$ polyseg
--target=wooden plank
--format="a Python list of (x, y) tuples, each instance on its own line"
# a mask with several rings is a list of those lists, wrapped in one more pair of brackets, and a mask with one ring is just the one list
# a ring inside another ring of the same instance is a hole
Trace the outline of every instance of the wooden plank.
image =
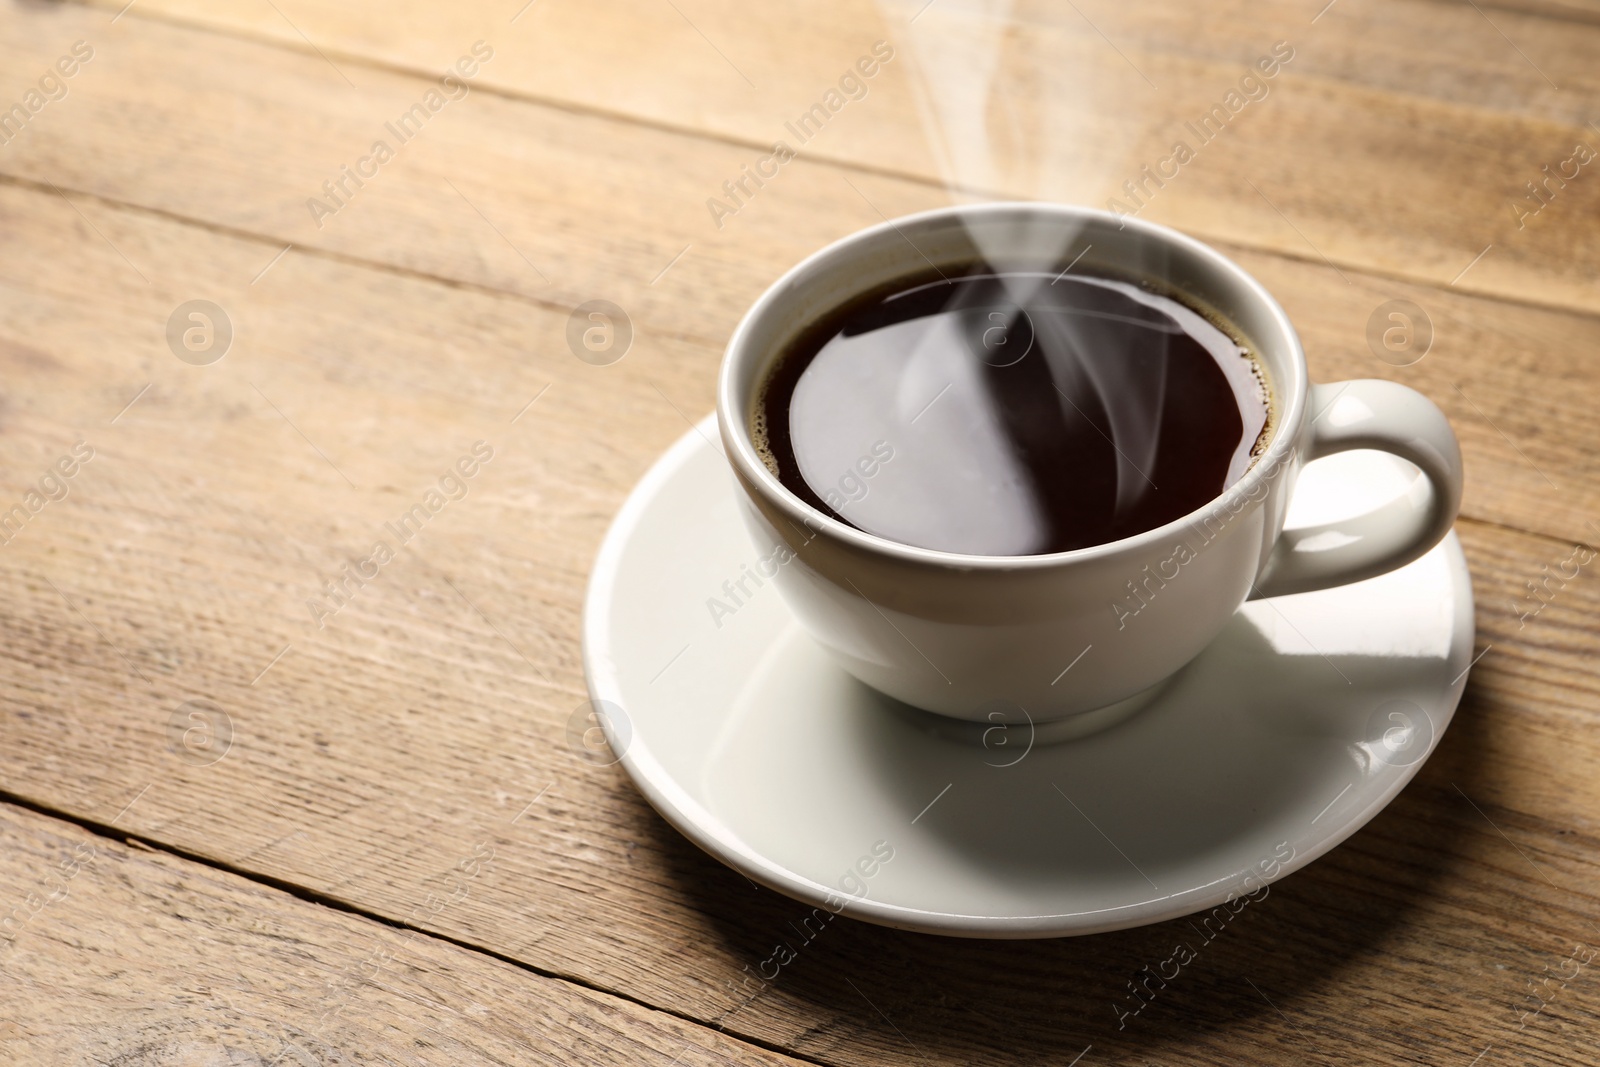
[[(985, 192), (1104, 205), (1184, 141), (1197, 155), (1150, 199), (1144, 215), (1209, 237), (1437, 284), (1592, 310), (1600, 305), (1596, 252), (1574, 229), (1600, 205), (1600, 186), (1583, 166), (1565, 164), (1578, 177), (1548, 186), (1550, 203), (1533, 217), (1526, 187), (1571, 160), (1578, 142), (1600, 149), (1589, 103), (1600, 89), (1591, 59), (1600, 43), (1592, 6), (1533, 4), (1532, 11), (1418, 0), (1343, 0), (1323, 14), (1302, 0), (1214, 5), (1093, 3), (977, 5), (959, 0), (873, 5), (861, 0), (754, 8), (727, 0), (641, 6), (621, 0), (572, 6), (489, 0), (463, 4), (337, 5), (297, 2), (154, 0), (131, 12), (221, 29), (302, 51), (317, 69), (317, 86), (350, 96), (344, 76), (365, 90), (385, 81), (369, 64), (433, 73), (480, 37), (499, 49), (480, 74), (483, 88), (567, 107), (616, 114), (741, 142), (747, 158), (780, 137), (805, 154)], [(818, 135), (800, 143), (785, 125), (814, 105), (879, 39), (893, 43), (897, 56)], [(1288, 42), (1295, 57), (1214, 141), (1189, 132), (1278, 41)], [(191, 84), (214, 81), (204, 59), (166, 76)], [(739, 170), (710, 175), (690, 201), (699, 204)], [(164, 195), (145, 174), (140, 194), (147, 200)]]
[[(0, 159), (0, 173), (21, 174), (39, 190), (80, 189), (258, 236), (262, 241), (223, 278), (204, 264), (164, 264), (151, 283), (167, 295), (143, 313), (149, 339), (177, 302), (231, 287), (253, 293), (310, 250), (510, 293), (558, 312), (520, 343), (563, 357), (564, 315), (580, 302), (603, 297), (626, 309), (644, 346), (691, 344), (701, 356), (676, 362), (684, 389), (669, 393), (685, 414), (709, 408), (717, 346), (768, 282), (813, 249), (881, 217), (938, 205), (945, 195), (925, 184), (797, 160), (719, 231), (703, 201), (751, 158), (745, 148), (479, 94), (451, 105), (318, 230), (304, 202), (425, 91), (417, 79), (365, 70), (360, 92), (328, 84), (337, 74), (319, 58), (133, 19), (130, 14), (75, 78), (71, 94), (42, 111)], [(1600, 384), (1581, 376), (1554, 395), (1528, 368), (1579, 365), (1600, 334), (1595, 316), (1462, 298), (1457, 287), (1425, 286), (1227, 244), (1280, 297), (1302, 325), (1318, 377), (1387, 376), (1419, 385), (1448, 411), (1464, 440), (1470, 475), (1466, 514), (1565, 538), (1585, 537), (1600, 508), (1600, 431), (1589, 414), (1600, 400)], [(101, 12), (69, 6), (0, 25), (0, 54), (10, 69), (32, 70), (73, 34), (100, 28)], [(1414, 367), (1391, 367), (1374, 356), (1368, 333), (1392, 299), (1412, 299), (1434, 318), (1434, 350)], [(154, 268), (135, 250), (108, 245), (72, 212), (69, 227), (138, 289)], [(174, 169), (163, 130), (191, 130), (190, 165)], [(414, 316), (412, 327), (447, 348), (456, 334)], [(143, 91), (149, 98), (130, 110), (125, 94)], [(524, 377), (528, 397), (547, 381)], [(167, 61), (174, 51), (193, 58), (187, 66)]]
[[(100, 835), (11, 805), (0, 805), (0, 901), (6, 909), (0, 951), (0, 1058), (9, 1063), (91, 1063), (135, 1067), (178, 1064), (281, 1064), (287, 1067), (384, 1064), (783, 1064), (795, 1061), (642, 1006), (543, 976), (405, 928), (322, 907), (214, 868)], [(497, 874), (491, 849), (464, 844), (460, 860), (415, 887), (417, 915), (457, 908)]]
[[(1594, 516), (1600, 512), (1600, 431), (1589, 414), (1600, 401), (1600, 385), (1588, 374), (1569, 379), (1554, 393), (1542, 375), (1550, 353), (1569, 353), (1575, 362), (1600, 339), (1600, 319), (1484, 300), (1449, 291), (1355, 274), (1347, 286), (1325, 267), (1235, 248), (1226, 248), (1280, 297), (1298, 325), (1318, 380), (1384, 376), (1419, 388), (1446, 409), (1462, 440), (1469, 472), (1464, 514), (1564, 538), (1592, 538)], [(625, 364), (671, 365), (677, 383), (660, 395), (648, 388), (633, 399), (667, 414), (663, 435), (710, 406), (718, 352), (713, 341), (690, 331), (723, 336), (738, 318), (738, 307), (713, 308), (697, 294), (701, 279), (720, 277), (724, 264), (684, 262), (675, 300), (634, 318), (638, 349)], [(578, 369), (566, 350), (565, 315), (542, 305), (499, 301), (487, 295), (472, 304), (492, 316), (481, 330), (434, 290), (413, 285), (433, 317), (408, 312), (407, 331), (430, 342), (415, 358), (423, 359), (460, 337), (499, 353), (504, 367), (532, 367), (513, 353), (532, 347), (545, 352), (541, 374), (516, 374), (523, 395), (502, 401), (492, 389), (477, 402), (521, 405), (553, 380), (556, 368)], [(295, 282), (247, 284), (280, 250), (267, 243), (217, 241), (194, 235), (195, 255), (228, 247), (227, 285), (215, 273), (179, 262), (167, 267), (160, 298), (129, 295), (126, 313), (144, 338), (149, 359), (161, 366), (171, 358), (158, 331), (173, 308), (196, 293), (210, 293), (245, 315), (269, 292), (276, 297), (263, 306), (265, 333), (240, 333), (241, 347), (274, 332), (296, 313)], [(107, 284), (144, 288), (122, 258), (66, 203), (58, 200), (38, 207), (52, 219), (52, 233), (33, 226), (35, 238), (83, 257), (98, 257)], [(1388, 325), (1383, 309), (1398, 299), (1421, 308), (1432, 336), (1431, 349), (1413, 366), (1395, 367), (1377, 357), (1369, 335)], [(271, 268), (295, 279), (304, 268), (329, 283), (357, 277), (371, 315), (388, 315), (385, 292), (395, 283), (360, 272), (328, 272), (327, 261), (301, 268), (302, 252)], [(117, 245), (167, 240), (147, 219), (85, 203)], [(424, 377), (403, 377), (386, 392), (383, 424), (398, 428), (402, 417), (427, 419), (419, 393)], [(136, 373), (98, 379), (98, 403), (114, 413), (150, 378)], [(53, 275), (55, 306), (79, 312), (73, 269)], [(343, 325), (373, 343), (387, 332), (364, 321)], [(338, 345), (327, 333), (314, 330), (289, 344)], [(390, 446), (406, 447), (379, 425), (352, 429), (377, 432), (388, 457)], [(43, 284), (29, 257), (15, 264), (30, 286)], [(129, 326), (109, 318), (100, 338), (124, 337)], [(338, 435), (349, 424), (330, 410), (328, 431)], [(35, 312), (20, 307), (18, 312), (33, 330)], [(642, 303), (656, 298), (648, 287), (637, 287)], [(451, 379), (452, 388), (473, 389), (473, 382)], [(749, 275), (768, 268), (751, 264)], [(572, 491), (593, 494), (580, 483)]]
[[(1600, 321), (1591, 316), (1552, 311), (1465, 295), (1450, 287), (1417, 285), (1345, 271), (1345, 279), (1328, 267), (1225, 246), (1225, 250), (1267, 286), (1285, 307), (1302, 339), (1314, 380), (1383, 377), (1419, 389), (1445, 410), (1463, 446), (1467, 472), (1464, 514), (1478, 519), (1537, 532), (1570, 541), (1600, 539), (1600, 494), (1600, 432), (1586, 412), (1590, 390), (1600, 388), (1586, 353), (1600, 336)], [(1381, 340), (1386, 329), (1409, 329), (1409, 350), (1391, 353)], [(1547, 368), (1562, 365), (1559, 389)], [(1570, 406), (1560, 392), (1586, 399)]]
[[(1524, 585), (1568, 557), (1568, 542), (1464, 522), (1486, 647), (1456, 726), (1414, 786), (1356, 839), (1286, 882), (1158, 1002), (1121, 1030), (1114, 1008), (1137, 969), (1166, 959), (1183, 922), (1065, 943), (979, 945), (839, 923), (747, 1004), (739, 985), (784, 939), (800, 911), (701, 855), (654, 816), (617, 770), (588, 765), (567, 746), (567, 726), (582, 697), (577, 618), (587, 568), (609, 517), (646, 466), (710, 400), (715, 343), (646, 329), (621, 363), (591, 367), (564, 350), (564, 308), (294, 252), (253, 284), (275, 247), (151, 214), (0, 186), (0, 334), (8, 380), (0, 458), (14, 500), (81, 437), (96, 453), (0, 553), (0, 610), (8, 640), (0, 666), (0, 780), (15, 795), (404, 922), (424, 886), (478, 841), (494, 848), (498, 875), (421, 927), (827, 1064), (1067, 1062), (1089, 1045), (1112, 1062), (1234, 1063), (1242, 1059), (1469, 1059), (1487, 1044), (1553, 1062), (1582, 1057), (1596, 1010), (1591, 974), (1570, 984), (1535, 1023), (1515, 1029), (1525, 982), (1557, 968), (1596, 921), (1596, 682), (1590, 665), (1600, 592), (1587, 569), (1528, 620)], [(496, 449), (467, 488), (320, 629), (305, 605), (482, 438)], [(1325, 268), (1262, 256), (1302, 298), (1319, 370), (1372, 359), (1340, 316), (1367, 312)], [(199, 293), (218, 300), (240, 325), (233, 350), (209, 367), (178, 361), (163, 335), (172, 308)], [(1519, 322), (1554, 331), (1589, 318), (1522, 307), (1472, 320), (1478, 298), (1439, 294), (1486, 347)], [(1574, 372), (1565, 393), (1584, 395), (1587, 379)]]

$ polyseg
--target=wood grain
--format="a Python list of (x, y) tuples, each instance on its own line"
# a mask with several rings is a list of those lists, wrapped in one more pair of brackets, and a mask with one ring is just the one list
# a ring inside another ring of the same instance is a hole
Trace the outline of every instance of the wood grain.
[[(363, 89), (384, 80), (371, 66), (439, 71), (480, 37), (499, 49), (481, 84), (512, 97), (713, 135), (763, 153), (780, 137), (805, 154), (982, 193), (1104, 204), (1182, 140), (1199, 153), (1150, 203), (1143, 216), (1206, 236), (1416, 280), (1521, 299), (1593, 310), (1600, 305), (1596, 252), (1571, 227), (1600, 206), (1600, 185), (1583, 169), (1536, 217), (1520, 219), (1513, 206), (1581, 141), (1600, 151), (1592, 103), (1600, 86), (1592, 62), (1600, 37), (1591, 5), (1480, 5), (1419, 0), (1343, 0), (1319, 18), (1320, 3), (1080, 4), (830, 0), (829, 4), (745, 5), (732, 0), (642, 5), (619, 0), (579, 5), (490, 0), (444, 6), (409, 0), (374, 18), (363, 5), (157, 0), (133, 11), (282, 45), (307, 55), (320, 88), (350, 96), (326, 55)], [(894, 42), (898, 57), (817, 136), (800, 145), (783, 125), (811, 107), (877, 39)], [(1279, 41), (1289, 42), (1296, 57), (1218, 140), (1204, 146), (1189, 130)], [(737, 170), (737, 163), (690, 199), (698, 205)], [(211, 79), (199, 64), (177, 76)]]
[[(645, 346), (694, 344), (701, 356), (681, 361), (684, 390), (665, 390), (682, 412), (695, 415), (710, 407), (717, 349), (760, 290), (805, 254), (882, 216), (939, 206), (947, 194), (926, 184), (798, 160), (720, 231), (709, 219), (704, 199), (752, 158), (743, 147), (478, 93), (448, 106), (338, 214), (314, 226), (304, 202), (427, 89), (419, 78), (367, 70), (360, 90), (327, 85), (337, 75), (321, 58), (135, 19), (130, 15), (75, 80), (73, 93), (40, 114), (0, 160), (0, 169), (44, 193), (79, 190), (260, 240), (252, 255), (224, 274), (164, 262), (151, 285), (168, 288), (167, 312), (184, 298), (277, 285), (278, 264), (255, 286), (248, 283), (288, 245), (287, 265), (314, 253), (509, 295), (556, 312), (522, 343), (564, 353), (563, 316), (582, 301), (604, 297), (627, 310)], [(1497, 300), (1464, 299), (1458, 288), (1422, 284), (1224, 244), (1277, 294), (1301, 324), (1319, 379), (1375, 375), (1415, 383), (1444, 407), (1464, 440), (1469, 472), (1467, 515), (1567, 538), (1590, 536), (1585, 524), (1600, 514), (1600, 431), (1589, 414), (1600, 400), (1600, 387), (1585, 377), (1550, 388), (1550, 352), (1577, 359), (1600, 339), (1600, 317)], [(0, 57), (31, 70), (61, 41), (100, 27), (100, 12), (71, 6), (0, 26)], [(1433, 320), (1433, 349), (1415, 367), (1393, 367), (1374, 356), (1368, 334), (1383, 305), (1398, 298), (1417, 302)], [(73, 233), (106, 258), (114, 284), (146, 289), (138, 253), (105, 243), (81, 218)], [(167, 167), (170, 129), (189, 129), (184, 168)], [(126, 133), (127, 87), (149, 92), (133, 134)], [(424, 335), (450, 347), (435, 318)], [(108, 165), (103, 143), (117, 143), (118, 165)], [(175, 51), (191, 58), (180, 67), (166, 61)], [(486, 78), (505, 49), (481, 68)], [(1338, 185), (1320, 177), (1305, 187)]]
[[(404, 928), (316, 905), (225, 872), (103, 836), (9, 805), (0, 805), (0, 898), (9, 920), (0, 944), (0, 1059), (9, 1064), (86, 1063), (149, 1067), (224, 1063), (305, 1067), (368, 1064), (726, 1064), (777, 1065), (796, 1062), (654, 1010), (552, 979)], [(495, 870), (492, 852), (468, 847), (457, 866), (440, 870), (419, 900), (418, 912), (432, 914), (460, 906)]]
[[(1594, 683), (1589, 663), (1599, 592), (1586, 574), (1525, 624), (1512, 600), (1571, 550), (1561, 541), (1466, 522), (1486, 653), (1455, 728), (1416, 784), (1368, 831), (1273, 892), (1294, 906), (1225, 953), (1130, 1035), (1117, 1030), (1112, 998), (1181, 924), (1055, 945), (976, 946), (843, 924), (750, 1004), (736, 991), (799, 913), (701, 855), (657, 820), (616, 770), (589, 766), (569, 748), (567, 724), (583, 698), (576, 632), (585, 574), (606, 522), (645, 467), (705, 404), (717, 353), (707, 341), (641, 335), (638, 350), (608, 368), (585, 365), (563, 349), (564, 314), (521, 298), (440, 284), (323, 256), (290, 254), (252, 286), (272, 246), (104, 204), (12, 187), (0, 189), (0, 220), (29, 256), (0, 260), (10, 398), (0, 448), (15, 494), (80, 437), (97, 448), (66, 496), (34, 517), (0, 557), (7, 646), (0, 740), (7, 789), (30, 802), (131, 832), (400, 921), (417, 906), (418, 889), (476, 841), (494, 847), (499, 875), (423, 926), (534, 966), (827, 1063), (1068, 1061), (1088, 1044), (1178, 1064), (1261, 1058), (1298, 1034), (1241, 983), (1314, 1014), (1329, 1057), (1370, 1048), (1367, 1020), (1406, 1017), (1414, 1040), (1436, 1051), (1479, 1037), (1558, 1059), (1574, 1046), (1570, 1027), (1499, 1034), (1524, 982), (1595, 920)], [(320, 630), (305, 604), (480, 438), (496, 455), (403, 553)], [(218, 296), (241, 326), (234, 351), (207, 368), (174, 360), (162, 333), (169, 310), (196, 288)], [(185, 744), (184, 701), (208, 700), (231, 724), (231, 747), (213, 764)], [(1387, 998), (1431, 973), (1418, 960), (1503, 978), (1444, 988), (1395, 1008)], [(1316, 266), (1291, 264), (1306, 274), (1307, 338), (1341, 333), (1317, 312)], [(1579, 1033), (1593, 1005), (1578, 983), (1560, 1006)], [(145, 266), (153, 285), (139, 284), (108, 242)], [(1514, 848), (1455, 791), (1456, 785), (1514, 840)], [(1556, 884), (1523, 865), (1521, 848)]]
[[(581, 760), (567, 732), (584, 694), (577, 639), (583, 582), (606, 523), (652, 460), (709, 406), (720, 345), (754, 295), (806, 252), (880, 217), (949, 201), (904, 66), (889, 64), (870, 92), (719, 230), (704, 202), (839, 73), (884, 21), (874, 10), (536, 5), (509, 27), (514, 7), (141, 2), (131, 10), (12, 3), (0, 27), (0, 102), (18, 98), (74, 39), (93, 40), (96, 57), (0, 151), (0, 516), (82, 442), (94, 452), (0, 551), (0, 791), (43, 809), (183, 851), (190, 861), (120, 852), (114, 878), (31, 917), (25, 1010), (0, 1048), (43, 1035), (55, 1060), (81, 1052), (93, 1014), (64, 1018), (60, 1005), (97, 1005), (126, 1052), (149, 1017), (160, 1039), (199, 1025), (214, 1043), (296, 1038), (317, 962), (364, 959), (339, 917), (207, 868), (212, 863), (491, 952), (541, 975), (425, 939), (430, 969), (361, 996), (351, 1047), (428, 1062), (413, 995), (438, 1003), (450, 967), (500, 991), (469, 1004), (568, 1005), (578, 1033), (625, 1016), (586, 1058), (666, 1052), (680, 1028), (698, 1056), (761, 1057), (708, 1027), (824, 1064), (1137, 1062), (1592, 1062), (1600, 996), (1587, 966), (1526, 1019), (1527, 990), (1600, 935), (1596, 641), (1600, 588), (1587, 568), (1535, 613), (1527, 594), (1598, 522), (1593, 193), (1577, 180), (1522, 232), (1477, 227), (1582, 122), (1595, 27), (1584, 5), (1340, 4), (1324, 16), (1268, 99), (1147, 212), (1217, 240), (1280, 297), (1304, 335), (1317, 379), (1379, 375), (1417, 386), (1445, 406), (1463, 440), (1470, 472), (1463, 535), (1478, 592), (1481, 658), (1456, 723), (1414, 785), (1352, 841), (1274, 888), (1126, 1025), (1127, 983), (1192, 935), (1183, 920), (1119, 934), (1038, 944), (975, 944), (839, 922), (751, 1000), (739, 988), (803, 911), (701, 855), (653, 815), (620, 773)], [(1048, 129), (1074, 152), (1048, 157), (1023, 136), (999, 145), (986, 189), (1094, 200), (1112, 187), (1082, 159), (1138, 164), (1284, 26), (1316, 13), (1283, 4), (1207, 13), (1085, 4), (1084, 15), (1019, 4), (990, 109), (1020, 108), (1017, 130)], [(320, 229), (304, 203), (429, 90), (426, 77), (505, 24), (476, 90), (453, 102)], [(596, 297), (621, 303), (637, 331), (626, 358), (602, 368), (575, 359), (564, 336), (572, 306)], [(22, 901), (79, 831), (0, 809), (20, 843), (0, 860), (0, 884)], [(410, 507), (461, 487), (335, 614), (307, 608)], [(1368, 347), (1373, 313), (1394, 298), (1415, 301), (1435, 325), (1434, 346), (1415, 365), (1391, 367)], [(178, 360), (166, 334), (177, 307), (214, 300), (236, 328), (231, 349), (206, 367)], [(487, 1063), (526, 1058), (516, 1020), (446, 1029)], [(417, 908), (478, 844), (494, 850), (494, 867), (447, 909)], [(262, 974), (293, 958), (239, 1019), (208, 1005), (234, 974)], [(937, 0), (929, 25), (995, 32), (954, 0)], [(459, 484), (440, 481), (480, 440), (493, 456)], [(709, 36), (749, 64), (755, 92), (707, 52)], [(1562, 86), (1552, 91), (1486, 22), (1491, 17)], [(1106, 37), (1164, 87), (1151, 94)], [(1453, 286), (1446, 283), (1491, 239), (1497, 247)], [(537, 1021), (534, 1051), (568, 1035)], [(152, 1063), (204, 1053), (155, 1046)]]

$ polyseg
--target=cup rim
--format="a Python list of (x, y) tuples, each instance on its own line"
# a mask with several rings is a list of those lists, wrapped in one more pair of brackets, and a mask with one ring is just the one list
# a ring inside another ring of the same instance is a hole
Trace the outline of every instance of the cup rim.
[[(1228, 507), (1233, 514), (1243, 508), (1237, 502), (1253, 494), (1292, 455), (1310, 388), (1303, 348), (1286, 312), (1258, 280), (1210, 245), (1163, 225), (1084, 206), (1028, 201), (1001, 201), (943, 207), (897, 217), (849, 234), (808, 255), (771, 284), (741, 318), (725, 349), (718, 380), (717, 417), (728, 460), (742, 480), (794, 521), (858, 549), (908, 563), (972, 571), (1038, 570), (1146, 550)], [(956, 553), (910, 545), (858, 529), (813, 508), (781, 483), (758, 455), (749, 434), (748, 417), (737, 394), (735, 368), (757, 356), (749, 339), (759, 321), (780, 311), (791, 283), (835, 260), (850, 256), (858, 247), (892, 232), (904, 238), (906, 229), (948, 220), (1002, 216), (1020, 212), (1032, 213), (1047, 222), (1109, 225), (1134, 231), (1142, 240), (1178, 246), (1207, 264), (1211, 270), (1231, 277), (1268, 313), (1276, 338), (1249, 337), (1259, 348), (1287, 345), (1286, 382), (1269, 373), (1271, 395), (1276, 404), (1276, 427), (1266, 448), (1241, 479), (1200, 507), (1156, 528), (1109, 542), (1053, 553), (1007, 556)]]

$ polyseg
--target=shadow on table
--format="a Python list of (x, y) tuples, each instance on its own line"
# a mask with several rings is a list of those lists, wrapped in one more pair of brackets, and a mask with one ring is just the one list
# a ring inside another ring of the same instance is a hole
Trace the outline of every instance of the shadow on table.
[[(1285, 1054), (1324, 1046), (1336, 1038), (1295, 1020), (1298, 1006), (1341, 982), (1341, 972), (1363, 957), (1380, 953), (1456, 864), (1466, 805), (1451, 783), (1474, 789), (1491, 722), (1481, 690), (1470, 682), (1452, 725), (1421, 772), (1390, 806), (1334, 851), (1273, 885), (1266, 896), (1243, 907), (1219, 932), (1189, 917), (1111, 934), (1033, 941), (984, 941), (902, 932), (841, 917), (821, 929), (802, 928), (811, 908), (753, 884), (699, 851), (659, 820), (654, 822), (667, 863), (718, 935), (725, 965), (712, 980), (722, 986), (726, 1028), (802, 1054), (861, 1062), (923, 1061), (1069, 1063), (1090, 1044), (1117, 1062), (1187, 1044), (1206, 1031), (1247, 1027), (1276, 1033)], [(855, 1045), (858, 1054), (841, 1057), (829, 1049)]]

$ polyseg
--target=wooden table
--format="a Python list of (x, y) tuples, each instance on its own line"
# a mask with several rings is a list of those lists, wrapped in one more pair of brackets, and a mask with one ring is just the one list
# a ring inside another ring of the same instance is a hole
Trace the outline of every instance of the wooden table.
[[(0, 36), (0, 425), (0, 612), (0, 1063), (57, 1064), (1102, 1063), (1583, 1064), (1600, 1056), (1600, 875), (1600, 685), (1594, 671), (1600, 586), (1583, 544), (1600, 537), (1600, 164), (1575, 161), (1600, 145), (1600, 4), (1593, 0), (1354, 0), (1195, 4), (638, 0), (404, 0), (326, 5), (304, 0), (3, 0)], [(891, 215), (965, 199), (1039, 197), (1101, 205), (1141, 182), (1140, 214), (1211, 240), (1264, 281), (1299, 323), (1317, 379), (1383, 376), (1418, 387), (1448, 412), (1470, 471), (1459, 531), (1476, 581), (1480, 656), (1455, 723), (1413, 785), (1348, 843), (1280, 883), (1122, 1029), (1113, 1008), (1140, 967), (1167, 955), (1179, 924), (1035, 944), (960, 941), (840, 922), (749, 1001), (739, 988), (805, 909), (712, 862), (655, 816), (617, 768), (587, 762), (568, 734), (585, 698), (577, 635), (585, 578), (606, 524), (652, 460), (711, 404), (720, 348), (743, 309), (784, 268), (828, 241)], [(600, 298), (625, 309), (634, 337), (624, 359), (604, 366), (578, 360), (566, 340), (571, 309)], [(373, 542), (420, 503), (428, 521), (386, 560), (370, 564)], [(1414, 335), (1381, 343), (1390, 301), (1410, 301)], [(1279, 43), (1292, 54), (1270, 79), (1243, 80)], [(893, 55), (839, 86), (881, 40)], [(1193, 136), (1221, 104), (1224, 132)], [(798, 156), (767, 164), (779, 139)]]

